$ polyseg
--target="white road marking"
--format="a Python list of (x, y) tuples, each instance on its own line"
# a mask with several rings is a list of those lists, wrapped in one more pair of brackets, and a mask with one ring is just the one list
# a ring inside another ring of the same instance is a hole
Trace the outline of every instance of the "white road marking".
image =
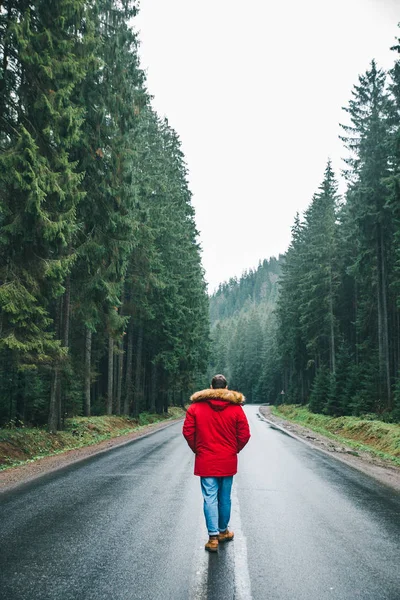
[[(233, 548), (234, 554), (234, 571), (235, 581), (234, 600), (252, 600), (250, 577), (248, 568), (247, 547), (247, 543), (246, 538), (242, 530), (240, 512), (240, 507), (235, 482), (232, 488), (232, 512), (231, 517), (232, 529), (235, 534), (234, 541), (229, 543), (229, 549)], [(199, 521), (198, 534), (195, 542), (196, 546), (194, 554), (194, 577), (189, 596), (189, 600), (207, 600), (208, 596), (208, 577), (209, 555), (204, 549), (204, 544), (206, 540), (206, 532), (204, 524), (204, 518), (202, 514)]]
[(234, 544), (235, 572), (235, 600), (252, 600), (250, 576), (248, 567), (247, 548), (247, 543), (246, 538), (242, 530), (241, 524), (240, 509), (238, 497), (235, 484), (234, 483), (232, 490), (232, 520), (234, 524), (232, 528), (235, 534), (235, 537), (232, 543)]
[(199, 519), (197, 528), (198, 534), (196, 538), (196, 549), (194, 554), (195, 576), (189, 595), (189, 600), (207, 600), (208, 574), (208, 554), (204, 548), (205, 540), (207, 539), (206, 535), (206, 531), (204, 523), (204, 518), (201, 514), (201, 520)]

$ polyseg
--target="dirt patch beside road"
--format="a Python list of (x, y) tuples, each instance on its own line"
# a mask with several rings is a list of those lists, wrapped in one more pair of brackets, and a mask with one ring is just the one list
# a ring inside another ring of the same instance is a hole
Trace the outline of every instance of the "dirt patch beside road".
[(312, 447), (317, 448), (354, 467), (373, 477), (388, 486), (400, 491), (400, 468), (392, 465), (387, 461), (377, 457), (365, 451), (357, 450), (347, 447), (340, 442), (321, 435), (310, 429), (298, 424), (273, 415), (270, 406), (261, 406), (259, 410), (262, 416), (271, 423), (284, 430), (294, 437), (299, 439)]

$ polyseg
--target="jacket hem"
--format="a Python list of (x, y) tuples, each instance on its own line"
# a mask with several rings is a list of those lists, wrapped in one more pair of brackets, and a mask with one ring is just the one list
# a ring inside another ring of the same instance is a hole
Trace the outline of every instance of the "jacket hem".
[(234, 472), (221, 474), (209, 474), (211, 473), (206, 474), (202, 474), (195, 472), (194, 473), (195, 476), (204, 477), (229, 477), (233, 476), (237, 474), (237, 471)]

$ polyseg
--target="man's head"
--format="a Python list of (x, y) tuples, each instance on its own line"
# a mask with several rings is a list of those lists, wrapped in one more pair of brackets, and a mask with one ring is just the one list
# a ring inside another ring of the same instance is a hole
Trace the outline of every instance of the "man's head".
[(227, 381), (224, 375), (220, 374), (218, 374), (213, 377), (211, 384), (212, 389), (223, 389), (227, 387)]

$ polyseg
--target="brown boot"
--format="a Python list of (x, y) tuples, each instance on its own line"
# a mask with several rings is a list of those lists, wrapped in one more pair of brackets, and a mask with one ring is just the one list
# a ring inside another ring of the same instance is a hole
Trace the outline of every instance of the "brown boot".
[(208, 541), (205, 545), (205, 549), (210, 552), (217, 552), (218, 550), (218, 537), (220, 536), (209, 536), (209, 540)]
[(218, 540), (219, 542), (223, 542), (232, 541), (234, 537), (234, 532), (227, 529), (223, 532), (220, 532), (218, 536)]

